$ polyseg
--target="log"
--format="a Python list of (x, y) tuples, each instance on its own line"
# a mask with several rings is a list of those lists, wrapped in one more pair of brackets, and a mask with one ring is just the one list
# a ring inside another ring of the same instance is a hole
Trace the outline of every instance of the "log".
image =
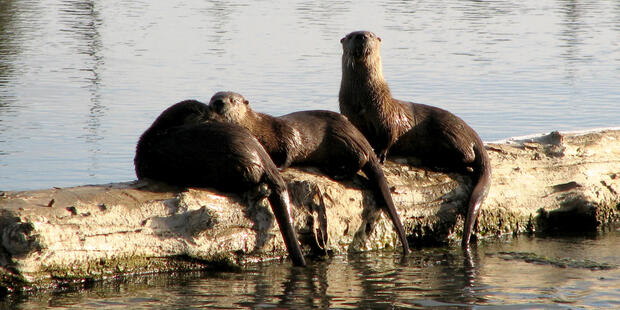
[[(122, 275), (213, 268), (241, 268), (244, 264), (287, 256), (285, 248), (262, 188), (243, 195), (233, 195), (198, 188), (182, 189), (155, 182), (133, 181), (109, 184), (0, 193), (0, 287), (7, 291), (54, 286), (73, 281), (93, 280)], [(620, 221), (620, 130), (609, 129), (582, 133), (553, 133), (536, 137), (507, 140), (486, 145), (493, 167), (492, 187), (483, 205), (477, 228), (477, 236), (481, 238), (509, 234), (597, 230), (601, 225)], [(362, 174), (350, 180), (339, 182), (329, 179), (313, 168), (288, 168), (283, 174), (290, 190), (296, 229), (305, 252), (317, 254), (378, 250), (400, 246), (390, 221), (378, 208)], [(458, 174), (438, 172), (417, 168), (413, 159), (400, 158), (386, 163), (384, 170), (411, 245), (458, 243), (462, 231), (464, 207), (471, 187), (470, 178)]]

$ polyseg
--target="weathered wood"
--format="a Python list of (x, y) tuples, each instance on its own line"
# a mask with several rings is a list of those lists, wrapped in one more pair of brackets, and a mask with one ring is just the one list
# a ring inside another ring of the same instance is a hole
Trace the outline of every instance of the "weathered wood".
[[(30, 191), (0, 193), (0, 287), (18, 289), (28, 286), (43, 286), (74, 279), (97, 279), (115, 275), (196, 269), (225, 265), (234, 267), (252, 261), (282, 257), (286, 252), (269, 207), (258, 191), (243, 197), (232, 196), (205, 189), (180, 190), (160, 183), (132, 182)], [(483, 237), (536, 231), (592, 230), (603, 224), (620, 220), (620, 130), (603, 130), (589, 133), (563, 135), (556, 133), (536, 138), (486, 144), (493, 166), (492, 186), (479, 217), (478, 235)], [(344, 183), (330, 180), (311, 168), (289, 169), (284, 172), (295, 207), (295, 222), (304, 250), (342, 253), (398, 246), (398, 239), (388, 218), (377, 210), (371, 193), (359, 190), (366, 187), (362, 175)], [(385, 164), (384, 169), (411, 244), (458, 241), (464, 220), (460, 214), (470, 189), (469, 178), (456, 174), (447, 174), (415, 168), (399, 160)]]

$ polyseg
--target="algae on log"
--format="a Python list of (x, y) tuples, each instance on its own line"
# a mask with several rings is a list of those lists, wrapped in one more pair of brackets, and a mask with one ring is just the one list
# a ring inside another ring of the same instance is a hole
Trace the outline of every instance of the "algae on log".
[[(84, 279), (100, 279), (115, 275), (198, 269), (224, 265), (235, 269), (247, 262), (284, 257), (286, 250), (275, 223), (263, 190), (241, 196), (223, 194), (207, 189), (180, 189), (153, 182), (136, 181), (132, 182), (30, 191), (0, 193), (0, 286), (10, 290), (33, 286), (55, 285), (60, 282)], [(556, 132), (541, 137), (486, 144), (493, 167), (492, 187), (481, 211), (477, 234), (483, 237), (511, 233), (541, 231), (592, 230), (603, 224), (620, 220), (620, 130), (604, 130), (596, 132), (563, 135)], [(336, 182), (309, 168), (286, 170), (283, 174), (292, 197), (295, 226), (304, 251), (344, 253), (399, 246), (391, 222), (376, 206), (372, 194), (365, 190), (367, 180), (360, 175), (346, 182)], [(415, 245), (430, 243), (457, 241), (462, 230), (464, 205), (471, 187), (469, 178), (457, 174), (434, 172), (413, 167), (402, 159), (386, 162), (384, 170), (410, 242)]]

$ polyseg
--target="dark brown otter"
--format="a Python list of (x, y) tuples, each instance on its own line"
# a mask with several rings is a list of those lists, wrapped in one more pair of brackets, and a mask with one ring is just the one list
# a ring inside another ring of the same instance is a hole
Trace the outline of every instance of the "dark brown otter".
[(379, 203), (389, 216), (394, 225), (403, 246), (403, 253), (408, 253), (409, 249), (404, 230), (396, 210), (380, 164), (369, 143), (359, 130), (339, 113), (318, 110), (297, 112), (278, 117), (256, 112), (251, 109), (248, 102), (242, 95), (232, 92), (218, 92), (210, 99), (210, 105), (213, 109), (215, 119), (223, 120), (243, 126), (258, 138), (277, 165), (282, 169), (292, 164), (308, 165), (317, 167), (329, 176), (335, 179), (339, 179), (351, 177), (361, 169), (369, 179)]
[(491, 169), (489, 158), (482, 142), (477, 133), (461, 119), (448, 111), (436, 107), (394, 99), (383, 75), (380, 51), (381, 39), (371, 32), (363, 31), (355, 31), (340, 40), (343, 48), (341, 86), (339, 96), (340, 110), (367, 138), (383, 163), (389, 150), (391, 155), (414, 156), (420, 159), (425, 166), (445, 168), (470, 174), (475, 185), (470, 196), (463, 234), (462, 245), (467, 248), (479, 213), (480, 207), (490, 188)]
[(272, 191), (268, 197), (289, 253), (295, 265), (304, 267), (305, 261), (289, 213), (290, 207), (289, 196), (286, 185), (277, 168), (259, 142), (244, 128), (233, 124), (219, 123), (204, 123), (203, 120), (209, 108), (206, 104), (192, 100), (187, 100), (176, 104), (166, 109), (142, 135), (137, 145), (134, 163), (138, 179), (148, 178), (181, 186), (210, 187), (226, 192), (240, 193), (265, 182)]

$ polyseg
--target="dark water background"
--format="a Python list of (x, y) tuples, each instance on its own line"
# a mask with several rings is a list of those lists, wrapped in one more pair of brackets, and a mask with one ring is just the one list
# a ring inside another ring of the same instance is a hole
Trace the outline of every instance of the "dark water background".
[[(383, 70), (396, 98), (436, 105), (449, 110), (466, 120), (487, 141), (554, 130), (574, 130), (620, 126), (620, 1), (538, 1), (254, 1), (0, 0), (0, 190), (20, 190), (135, 180), (132, 161), (137, 138), (164, 108), (187, 97), (207, 101), (215, 91), (232, 90), (244, 94), (258, 111), (279, 115), (306, 109), (338, 110), (337, 97), (340, 79), (341, 37), (352, 30), (369, 29), (382, 37)], [(519, 259), (518, 252), (578, 262), (589, 260), (602, 264), (619, 264), (620, 238), (616, 227), (600, 235), (559, 238), (520, 237), (481, 245), (468, 261), (457, 248), (417, 249), (405, 263), (391, 252), (337, 257), (298, 270), (285, 262), (252, 266), (244, 273), (198, 273), (146, 276), (93, 283), (89, 288), (14, 297), (0, 302), (0, 307), (28, 309), (56, 308), (293, 308), (379, 309), (431, 307), (444, 308), (620, 308), (620, 275), (618, 269), (598, 270)]]

